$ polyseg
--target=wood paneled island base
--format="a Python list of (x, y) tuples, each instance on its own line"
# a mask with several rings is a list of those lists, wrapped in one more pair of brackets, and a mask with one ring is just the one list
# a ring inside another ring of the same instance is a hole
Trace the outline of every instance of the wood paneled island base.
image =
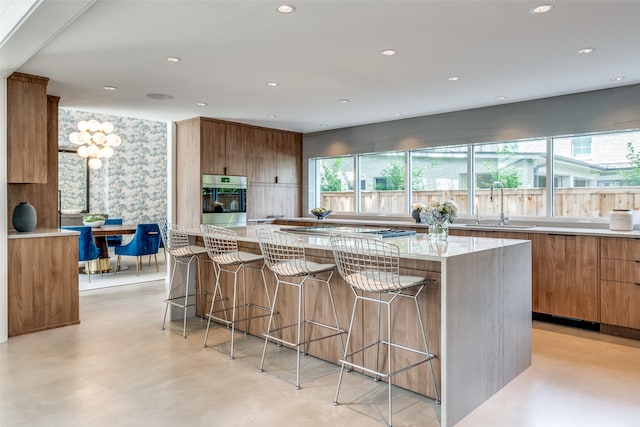
[[(429, 284), (419, 299), (431, 352), (437, 355), (434, 366), (441, 395), (441, 426), (452, 426), (531, 365), (531, 241), (451, 236), (447, 242), (431, 242), (424, 233), (413, 236), (391, 238), (387, 240), (398, 245), (401, 253), (401, 274), (420, 276), (436, 280)], [(400, 305), (393, 313), (394, 340), (414, 344), (421, 341), (419, 330), (415, 325), (415, 308)], [(394, 376), (394, 384), (435, 399), (427, 363)], [(340, 326), (347, 329), (354, 298), (351, 289), (336, 272), (332, 281)], [(377, 309), (365, 307), (358, 311), (353, 341), (355, 347), (375, 334)], [(331, 321), (332, 314), (322, 289), (308, 286), (305, 310), (321, 320)], [(321, 263), (333, 262), (328, 236), (301, 236), (305, 241), (308, 258)], [(342, 352), (339, 337), (310, 343), (308, 353), (336, 364)], [(296, 294), (282, 287), (276, 308), (280, 324), (292, 323), (296, 315), (293, 308)], [(260, 227), (287, 229), (276, 225), (236, 227), (240, 250), (260, 253), (255, 232)], [(259, 303), (264, 300), (261, 282), (260, 274), (247, 271), (247, 301)], [(213, 271), (208, 263), (201, 263), (204, 289), (212, 293), (214, 282)], [(266, 319), (255, 319), (248, 325), (238, 325), (254, 335), (261, 336), (266, 329)], [(232, 281), (223, 275), (221, 279), (227, 295), (231, 295)], [(267, 273), (267, 283), (271, 293), (275, 287), (275, 279)], [(364, 364), (373, 364), (375, 355), (370, 354)], [(307, 328), (307, 333), (313, 338), (313, 328)], [(200, 231), (193, 230), (192, 234), (196, 239)], [(380, 363), (387, 363), (382, 353)], [(412, 304), (408, 299), (400, 304)], [(200, 316), (202, 304), (197, 304)], [(264, 372), (269, 372), (268, 360)], [(304, 370), (300, 379), (304, 385)], [(209, 300), (204, 304), (208, 312)], [(405, 365), (407, 360), (397, 361)]]

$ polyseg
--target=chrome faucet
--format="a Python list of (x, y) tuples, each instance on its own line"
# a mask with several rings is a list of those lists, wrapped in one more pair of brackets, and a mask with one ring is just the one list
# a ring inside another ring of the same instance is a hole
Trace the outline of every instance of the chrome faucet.
[(509, 219), (505, 217), (504, 212), (504, 186), (502, 182), (496, 181), (491, 184), (490, 191), (491, 189), (490, 196), (490, 201), (493, 201), (493, 195), (495, 185), (500, 187), (500, 214), (499, 225), (505, 225), (505, 220)]

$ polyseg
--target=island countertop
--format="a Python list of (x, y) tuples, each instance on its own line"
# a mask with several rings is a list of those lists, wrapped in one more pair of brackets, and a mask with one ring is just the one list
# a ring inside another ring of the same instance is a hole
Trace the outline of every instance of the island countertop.
[[(432, 241), (426, 233), (418, 233), (414, 235), (385, 238), (381, 240), (397, 245), (400, 251), (400, 257), (410, 259), (422, 259), (441, 262), (452, 257), (470, 254), (522, 243), (526, 240), (454, 236), (450, 236), (444, 241)], [(256, 233), (258, 229), (290, 231), (294, 227), (271, 224), (259, 224), (229, 228), (236, 232), (239, 241), (258, 242)], [(294, 234), (303, 239), (305, 247), (326, 250), (330, 249), (330, 239), (332, 232), (328, 231), (326, 236), (313, 234)], [(201, 231), (193, 228), (188, 233), (195, 236), (201, 236)]]

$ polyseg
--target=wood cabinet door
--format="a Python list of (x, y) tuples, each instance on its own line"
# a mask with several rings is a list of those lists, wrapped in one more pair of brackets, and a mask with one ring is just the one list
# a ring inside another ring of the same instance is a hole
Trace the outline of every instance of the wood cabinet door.
[(79, 323), (78, 258), (78, 239), (74, 234), (70, 236), (8, 239), (8, 335), (12, 336)]
[(532, 282), (533, 292), (532, 299), (533, 311), (548, 314), (595, 322), (599, 322), (599, 237), (555, 235), (529, 234), (532, 241), (532, 264), (533, 278)]
[(278, 132), (259, 129), (254, 130), (255, 139), (251, 142), (247, 144), (248, 160), (250, 167), (248, 167), (247, 174), (249, 183), (275, 183), (275, 178), (277, 175), (277, 152), (278, 144), (277, 142)]
[(300, 217), (301, 213), (301, 186), (285, 184), (272, 184), (252, 183), (250, 182), (248, 187), (247, 196), (247, 219), (264, 218), (271, 216)]
[(602, 280), (601, 285), (601, 323), (636, 329), (640, 329), (640, 310), (637, 309), (640, 307), (640, 283), (624, 282), (606, 280)]
[(224, 175), (226, 163), (225, 154), (226, 144), (227, 128), (227, 124), (206, 120), (201, 120), (200, 127), (201, 174), (213, 174)]
[(226, 130), (225, 157), (224, 175), (247, 176), (247, 155), (246, 150), (247, 144), (255, 138), (255, 129), (245, 126), (227, 125)]
[(47, 85), (48, 79), (24, 74), (14, 73), (7, 80), (7, 183), (34, 183), (43, 184), (47, 183), (48, 164), (47, 135)]
[(299, 135), (288, 133), (281, 133), (277, 139), (277, 183), (298, 184), (301, 182), (301, 163), (302, 149), (301, 138)]

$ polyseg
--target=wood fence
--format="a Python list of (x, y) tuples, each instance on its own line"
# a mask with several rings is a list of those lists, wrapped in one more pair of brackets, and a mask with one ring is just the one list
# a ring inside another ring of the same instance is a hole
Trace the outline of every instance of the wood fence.
[[(604, 188), (556, 188), (554, 192), (555, 202), (554, 215), (568, 217), (607, 217), (612, 209), (625, 209), (640, 210), (640, 187), (608, 187)], [(506, 216), (545, 216), (547, 191), (543, 189), (504, 189), (504, 211)], [(361, 191), (361, 211), (373, 213), (406, 213), (406, 193), (402, 191)], [(458, 205), (460, 214), (469, 215), (468, 206), (468, 194), (466, 190), (422, 190), (413, 192), (413, 203), (428, 204), (431, 200), (441, 201), (452, 200)], [(354, 192), (322, 192), (321, 197), (321, 205), (336, 212), (355, 212)], [(490, 189), (478, 189), (476, 193), (475, 205), (479, 207), (479, 215), (500, 215), (500, 189), (495, 189), (493, 200), (490, 200)]]

